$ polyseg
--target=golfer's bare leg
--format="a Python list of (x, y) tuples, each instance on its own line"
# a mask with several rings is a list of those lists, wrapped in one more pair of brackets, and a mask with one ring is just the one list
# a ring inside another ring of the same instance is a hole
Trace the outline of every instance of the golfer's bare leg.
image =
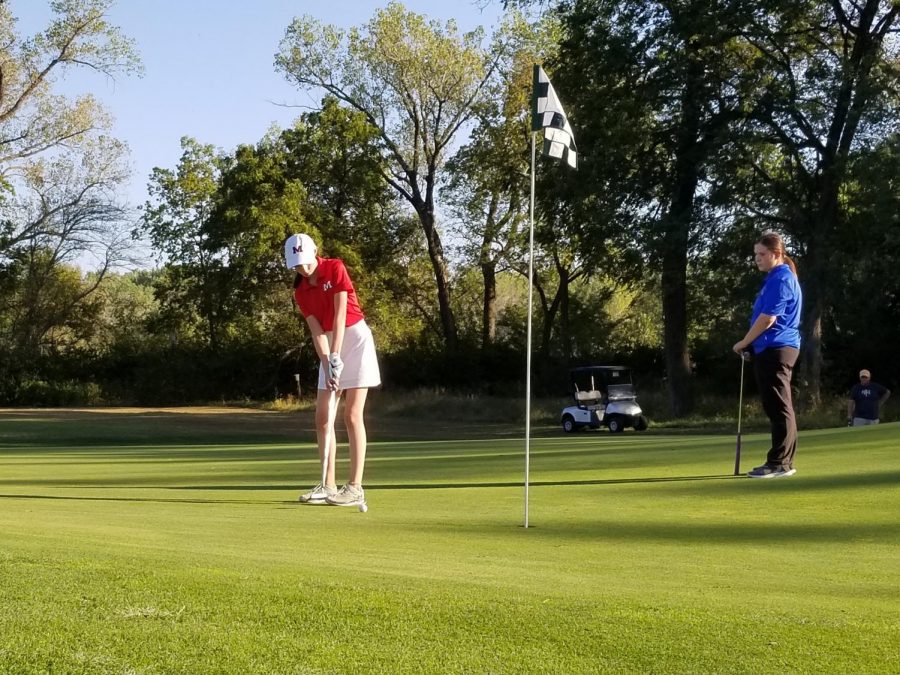
[(318, 390), (315, 420), (320, 464), (324, 456), (326, 443), (328, 448), (328, 460), (326, 484), (329, 487), (335, 487), (335, 472), (336, 438), (334, 426), (338, 399), (332, 391), (326, 390)]
[(350, 483), (357, 486), (362, 484), (366, 452), (367, 438), (363, 415), (368, 389), (363, 388), (359, 389), (349, 389), (345, 391), (345, 404), (344, 417), (349, 439), (350, 455)]

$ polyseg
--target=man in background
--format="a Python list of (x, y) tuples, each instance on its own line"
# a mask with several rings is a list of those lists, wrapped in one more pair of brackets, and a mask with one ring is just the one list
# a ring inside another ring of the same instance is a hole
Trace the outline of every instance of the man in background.
[(854, 385), (850, 391), (848, 403), (848, 426), (865, 426), (879, 423), (880, 407), (890, 396), (891, 392), (885, 387), (872, 381), (870, 370), (862, 369), (859, 373), (859, 383)]

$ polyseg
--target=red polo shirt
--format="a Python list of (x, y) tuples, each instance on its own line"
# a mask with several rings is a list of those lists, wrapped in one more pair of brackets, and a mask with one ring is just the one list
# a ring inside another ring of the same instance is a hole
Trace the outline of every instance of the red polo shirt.
[(346, 291), (347, 295), (346, 327), (350, 327), (364, 318), (354, 287), (343, 262), (339, 259), (322, 258), (317, 256), (316, 284), (312, 285), (307, 278), (301, 276), (294, 290), (294, 296), (301, 313), (304, 317), (315, 316), (324, 331), (332, 331), (334, 324), (334, 297), (336, 293)]

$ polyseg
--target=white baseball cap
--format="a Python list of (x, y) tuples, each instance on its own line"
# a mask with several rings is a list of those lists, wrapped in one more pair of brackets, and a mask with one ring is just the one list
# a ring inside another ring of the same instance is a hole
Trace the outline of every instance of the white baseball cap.
[(312, 238), (305, 234), (301, 233), (290, 236), (285, 243), (285, 247), (284, 251), (286, 266), (291, 269), (298, 265), (305, 265), (313, 263), (316, 258), (317, 248)]

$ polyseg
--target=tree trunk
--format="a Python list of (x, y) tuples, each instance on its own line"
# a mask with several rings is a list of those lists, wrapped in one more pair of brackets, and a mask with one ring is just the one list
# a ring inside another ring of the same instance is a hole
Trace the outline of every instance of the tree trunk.
[(552, 302), (545, 308), (542, 327), (541, 341), (539, 354), (542, 362), (546, 363), (549, 360), (554, 320), (559, 306), (559, 292), (557, 289), (557, 293)]
[(480, 265), (483, 279), (483, 304), (482, 327), (482, 338), (481, 343), (482, 349), (486, 349), (494, 344), (496, 337), (496, 311), (497, 293), (496, 264), (491, 260)]
[(803, 314), (801, 382), (797, 383), (803, 387), (804, 399), (814, 407), (819, 401), (821, 394), (821, 374), (823, 358), (822, 349), (822, 324), (824, 312), (824, 295), (826, 283), (822, 261), (822, 254), (819, 237), (813, 236), (808, 240), (804, 262), (804, 275), (800, 279), (803, 292)]
[(562, 344), (563, 356), (568, 364), (572, 356), (572, 343), (569, 316), (570, 295), (569, 290), (569, 282), (570, 280), (568, 271), (561, 267), (557, 261), (557, 267), (560, 278), (559, 308), (560, 318), (559, 324), (560, 328), (560, 340)]
[(801, 368), (801, 374), (805, 400), (815, 407), (821, 401), (821, 376), (823, 364), (822, 331), (828, 301), (827, 296), (830, 281), (827, 256), (832, 249), (831, 242), (840, 220), (839, 190), (838, 185), (843, 173), (838, 165), (840, 160), (835, 157), (833, 152), (828, 152), (822, 160), (821, 177), (818, 187), (819, 201), (807, 241), (806, 254), (804, 260), (804, 275), (801, 281), (803, 292), (803, 339), (801, 347), (804, 356)]
[(664, 321), (664, 351), (671, 414), (682, 418), (693, 411), (692, 372), (688, 341), (687, 300), (687, 267), (689, 235), (693, 217), (694, 201), (699, 178), (699, 165), (702, 159), (702, 149), (700, 141), (700, 115), (698, 90), (702, 85), (702, 65), (695, 58), (690, 65), (682, 102), (681, 119), (677, 133), (673, 183), (669, 211), (664, 221), (662, 264), (662, 305)]
[(458, 348), (458, 337), (457, 328), (450, 300), (450, 289), (448, 269), (440, 237), (435, 227), (433, 211), (426, 209), (418, 211), (426, 238), (428, 252), (435, 278), (437, 289), (440, 315), (442, 328), (447, 349), (452, 352)]
[(672, 231), (666, 235), (666, 250), (663, 257), (662, 276), (662, 303), (664, 322), (664, 348), (670, 409), (671, 413), (677, 417), (687, 416), (693, 409), (692, 374), (687, 336), (687, 311), (686, 306), (687, 284), (686, 277), (687, 247), (678, 243), (678, 232)]

